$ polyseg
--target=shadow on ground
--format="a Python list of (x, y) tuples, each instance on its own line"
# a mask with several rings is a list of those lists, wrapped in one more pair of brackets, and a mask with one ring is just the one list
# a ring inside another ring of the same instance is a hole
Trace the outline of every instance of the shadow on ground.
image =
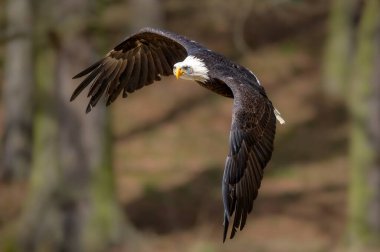
[(125, 208), (125, 212), (127, 216), (137, 228), (144, 230), (149, 230), (158, 233), (170, 233), (179, 230), (188, 229), (194, 227), (200, 222), (210, 218), (214, 221), (222, 221), (222, 203), (219, 190), (222, 179), (222, 169), (219, 167), (213, 167), (196, 175), (185, 184), (176, 187), (169, 190), (159, 191), (152, 188), (146, 191), (142, 197), (128, 204)]
[[(221, 226), (222, 222), (223, 208), (222, 204), (221, 191), (222, 167), (212, 167), (196, 175), (186, 183), (177, 187), (167, 190), (147, 190), (143, 196), (124, 206), (126, 216), (137, 229), (153, 232), (159, 234), (167, 234), (189, 229), (196, 228), (201, 223), (213, 226)], [(336, 222), (344, 219), (344, 210), (346, 186), (338, 183), (335, 184), (326, 184), (314, 189), (305, 190), (301, 188), (299, 190), (291, 191), (285, 187), (277, 192), (269, 194), (264, 191), (260, 192), (258, 198), (255, 202), (253, 211), (250, 215), (249, 220), (258, 219), (268, 217), (280, 216), (297, 220), (313, 226), (325, 233), (330, 232), (332, 236), (338, 234)], [(273, 181), (267, 181), (267, 183), (273, 183)]]

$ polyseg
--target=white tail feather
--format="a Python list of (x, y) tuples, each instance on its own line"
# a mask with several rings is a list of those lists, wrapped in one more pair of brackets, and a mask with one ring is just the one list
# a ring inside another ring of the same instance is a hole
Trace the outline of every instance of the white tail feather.
[(281, 116), (280, 112), (275, 108), (274, 111), (276, 118), (279, 122), (281, 124), (285, 124), (285, 121)]

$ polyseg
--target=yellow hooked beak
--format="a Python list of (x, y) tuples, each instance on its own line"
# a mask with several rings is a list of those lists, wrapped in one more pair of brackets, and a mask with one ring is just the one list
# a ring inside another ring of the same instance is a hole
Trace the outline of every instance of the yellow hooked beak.
[(179, 79), (179, 77), (183, 75), (184, 71), (183, 72), (182, 68), (176, 68), (175, 73), (176, 78)]

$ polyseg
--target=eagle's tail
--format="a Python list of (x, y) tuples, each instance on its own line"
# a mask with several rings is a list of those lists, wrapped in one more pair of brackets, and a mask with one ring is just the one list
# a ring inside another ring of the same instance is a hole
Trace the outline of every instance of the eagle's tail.
[(281, 124), (285, 124), (285, 121), (281, 116), (280, 112), (275, 108), (274, 107), (274, 111), (276, 118), (280, 123)]

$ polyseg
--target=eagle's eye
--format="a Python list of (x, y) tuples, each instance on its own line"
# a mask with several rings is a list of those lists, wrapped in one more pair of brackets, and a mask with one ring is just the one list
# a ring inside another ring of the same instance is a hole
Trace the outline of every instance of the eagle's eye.
[(188, 66), (184, 66), (183, 69), (186, 73), (187, 74), (192, 74), (193, 73), (193, 69), (192, 68)]

